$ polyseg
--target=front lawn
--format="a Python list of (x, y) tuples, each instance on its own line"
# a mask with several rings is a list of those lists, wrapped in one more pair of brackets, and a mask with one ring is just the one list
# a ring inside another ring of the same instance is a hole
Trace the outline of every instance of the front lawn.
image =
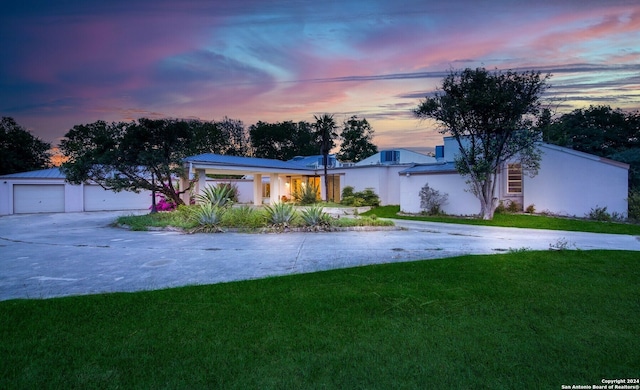
[(526, 214), (511, 214), (507, 213), (495, 214), (494, 219), (490, 221), (487, 221), (476, 218), (468, 218), (452, 216), (443, 216), (399, 215), (400, 208), (397, 206), (384, 206), (375, 208), (362, 214), (363, 216), (372, 215), (383, 218), (402, 219), (434, 222), (476, 225), (510, 227), (540, 229), (602, 233), (636, 235), (640, 235), (640, 225), (634, 224), (607, 222), (603, 222), (588, 220)]
[(544, 251), (390, 264), (223, 284), (134, 293), (122, 293), (41, 300), (16, 300), (0, 302), (0, 389), (55, 388), (290, 389), (381, 389), (412, 388), (560, 389), (562, 385), (600, 385), (602, 379), (637, 378), (640, 365), (640, 306), (638, 253), (617, 251)]

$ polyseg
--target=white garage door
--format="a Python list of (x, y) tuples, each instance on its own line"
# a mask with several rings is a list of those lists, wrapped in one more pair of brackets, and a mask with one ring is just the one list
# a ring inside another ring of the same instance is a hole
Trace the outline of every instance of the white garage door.
[(29, 185), (25, 184), (17, 185), (13, 186), (14, 213), (36, 213), (61, 212), (65, 212), (65, 189), (64, 185), (45, 185), (35, 184)]
[(132, 210), (145, 209), (149, 207), (151, 203), (151, 197), (148, 191), (137, 193), (126, 191), (117, 192), (106, 190), (97, 185), (84, 185), (84, 211), (127, 210)]

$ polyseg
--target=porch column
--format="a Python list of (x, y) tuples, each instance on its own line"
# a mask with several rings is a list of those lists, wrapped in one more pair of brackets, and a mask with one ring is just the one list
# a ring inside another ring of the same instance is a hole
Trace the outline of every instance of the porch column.
[(253, 196), (254, 206), (258, 206), (262, 205), (262, 175), (260, 174), (254, 174), (253, 179)]
[[(186, 191), (185, 193), (180, 194), (180, 197), (185, 204), (189, 206), (190, 200), (190, 191)], [(179, 184), (181, 190), (189, 187), (190, 183), (188, 179), (180, 178), (179, 183)]]
[(198, 179), (195, 190), (193, 191), (194, 195), (197, 195), (202, 193), (202, 192), (206, 187), (206, 171), (203, 169), (197, 169), (196, 172)]
[(280, 186), (279, 175), (277, 174), (271, 174), (270, 177), (270, 204), (272, 205), (280, 202)]

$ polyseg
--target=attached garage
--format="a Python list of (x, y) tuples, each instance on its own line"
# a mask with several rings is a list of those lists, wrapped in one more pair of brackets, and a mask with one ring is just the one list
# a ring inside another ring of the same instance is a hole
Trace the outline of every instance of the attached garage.
[(139, 193), (126, 191), (116, 192), (105, 190), (100, 186), (93, 184), (73, 185), (65, 182), (65, 178), (58, 168), (12, 174), (0, 176), (0, 215), (28, 213), (41, 213), (130, 210), (141, 210), (148, 209), (151, 203), (150, 190)]
[(138, 193), (127, 191), (116, 192), (105, 190), (98, 185), (85, 184), (83, 189), (84, 193), (84, 211), (107, 211), (118, 210), (141, 209), (148, 208), (151, 204), (151, 198), (148, 192), (142, 192)]
[(13, 213), (19, 214), (22, 213), (40, 213), (65, 212), (65, 188), (64, 184), (17, 184), (13, 186)]

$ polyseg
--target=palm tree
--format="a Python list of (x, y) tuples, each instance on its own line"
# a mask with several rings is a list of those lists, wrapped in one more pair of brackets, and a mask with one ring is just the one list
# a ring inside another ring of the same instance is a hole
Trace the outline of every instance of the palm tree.
[(327, 172), (328, 162), (328, 156), (330, 151), (334, 146), (334, 140), (337, 136), (336, 130), (337, 126), (333, 116), (334, 115), (324, 114), (320, 116), (314, 115), (316, 121), (314, 125), (315, 133), (320, 145), (320, 150), (323, 157), (324, 173), (325, 203), (329, 200), (328, 192), (328, 176)]

